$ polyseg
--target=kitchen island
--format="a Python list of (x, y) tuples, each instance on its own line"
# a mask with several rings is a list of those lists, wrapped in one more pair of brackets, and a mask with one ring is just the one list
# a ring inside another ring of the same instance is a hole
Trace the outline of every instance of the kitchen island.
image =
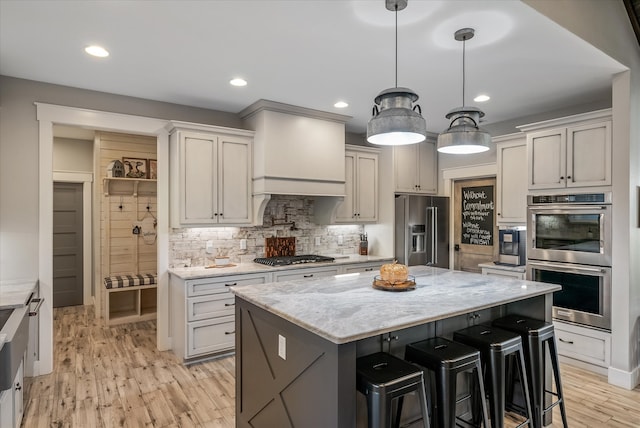
[(236, 427), (345, 427), (364, 426), (355, 386), (355, 366), (357, 357), (382, 350), (403, 357), (405, 344), (437, 335), (449, 338), (455, 330), (513, 313), (551, 320), (552, 293), (561, 289), (556, 285), (482, 275), (422, 266), (410, 268), (417, 285), (415, 290), (400, 292), (381, 291), (371, 288), (375, 272), (318, 279), (232, 287), (236, 302)]

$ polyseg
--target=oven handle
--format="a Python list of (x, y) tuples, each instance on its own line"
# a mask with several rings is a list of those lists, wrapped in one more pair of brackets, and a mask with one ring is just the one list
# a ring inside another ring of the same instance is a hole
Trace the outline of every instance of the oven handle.
[(611, 206), (583, 205), (578, 206), (576, 205), (565, 205), (561, 206), (553, 205), (529, 205), (528, 208), (532, 210), (548, 211), (553, 210), (561, 210), (565, 212), (567, 211), (582, 210), (593, 210), (597, 209), (604, 210), (608, 209)]
[(564, 265), (552, 263), (544, 262), (546, 263), (529, 262), (528, 264), (533, 267), (549, 268), (553, 268), (565, 272), (573, 272), (578, 273), (583, 272), (604, 273), (607, 271), (602, 268), (580, 267), (568, 267)]

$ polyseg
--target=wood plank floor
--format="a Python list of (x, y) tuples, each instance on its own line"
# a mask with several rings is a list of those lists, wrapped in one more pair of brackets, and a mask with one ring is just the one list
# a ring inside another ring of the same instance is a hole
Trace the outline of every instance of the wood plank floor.
[[(234, 356), (185, 367), (178, 360), (171, 352), (159, 352), (156, 348), (156, 322), (144, 322), (104, 328), (95, 318), (92, 305), (54, 309), (54, 373), (27, 379), (25, 413), (22, 426), (26, 428), (53, 427), (109, 428), (114, 427), (207, 427), (230, 428), (235, 426), (235, 405)], [(604, 377), (563, 364), (561, 370), (570, 427), (574, 428), (626, 427), (640, 428), (640, 388), (629, 391), (609, 385)], [(556, 407), (553, 427), (560, 427), (562, 422)]]

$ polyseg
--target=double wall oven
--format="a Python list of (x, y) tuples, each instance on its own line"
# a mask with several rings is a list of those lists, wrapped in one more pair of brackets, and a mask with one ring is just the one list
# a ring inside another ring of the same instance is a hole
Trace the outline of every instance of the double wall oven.
[(553, 295), (553, 318), (607, 330), (611, 329), (611, 216), (611, 192), (563, 195), (528, 195), (527, 238), (527, 278), (536, 281), (560, 284), (564, 288)]

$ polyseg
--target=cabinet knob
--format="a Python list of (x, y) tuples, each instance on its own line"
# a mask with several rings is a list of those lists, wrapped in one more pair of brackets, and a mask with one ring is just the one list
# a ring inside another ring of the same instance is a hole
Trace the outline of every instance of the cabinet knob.
[(571, 176), (569, 175), (568, 174), (567, 179), (571, 179)]
[(214, 216), (218, 216), (218, 214), (216, 213), (214, 213)]
[(21, 384), (19, 383), (21, 382), (17, 382), (16, 385), (15, 389), (16, 391), (20, 391), (22, 388)]
[(498, 213), (497, 212), (497, 216), (500, 216), (502, 214)]
[(560, 180), (564, 180), (564, 176), (560, 176)]

